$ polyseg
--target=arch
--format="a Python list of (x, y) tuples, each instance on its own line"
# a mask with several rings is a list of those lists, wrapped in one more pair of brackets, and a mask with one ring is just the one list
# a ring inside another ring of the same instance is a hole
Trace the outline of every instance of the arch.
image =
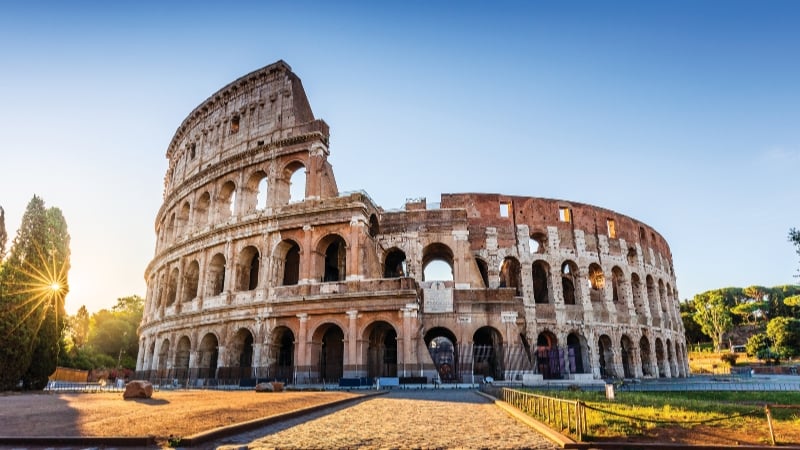
[(590, 300), (593, 302), (602, 302), (605, 298), (605, 277), (602, 269), (597, 263), (591, 263), (589, 266), (589, 272), (588, 272), (591, 289), (590, 290)]
[(578, 267), (574, 262), (567, 260), (562, 264), (561, 269), (562, 292), (565, 305), (576, 305), (576, 284), (578, 271)]
[(642, 296), (642, 283), (639, 277), (636, 273), (631, 273), (631, 287), (635, 312), (640, 318), (640, 320), (646, 316), (645, 301)]
[(317, 328), (314, 334), (312, 348), (316, 354), (316, 358), (311, 361), (316, 361), (321, 381), (326, 382), (336, 382), (343, 376), (344, 358), (344, 333), (339, 326), (331, 323), (326, 323)]
[(397, 248), (391, 248), (386, 255), (384, 265), (384, 278), (390, 278), (403, 277), (407, 276), (407, 269), (406, 254), (401, 250)]
[(446, 383), (458, 382), (460, 380), (458, 344), (456, 337), (449, 329), (442, 327), (436, 327), (426, 332), (424, 338), (425, 342), (441, 382)]
[(250, 330), (246, 328), (240, 328), (236, 333), (228, 346), (230, 356), (231, 369), (228, 378), (241, 379), (247, 379), (252, 377), (253, 355), (253, 351), (254, 337)]
[(488, 269), (488, 265), (485, 260), (480, 258), (476, 257), (475, 260), (484, 288), (489, 288)]
[(635, 365), (634, 358), (634, 349), (632, 341), (627, 335), (623, 335), (620, 342), (623, 370), (623, 378), (634, 378), (635, 374), (634, 369)]
[(276, 266), (280, 272), (277, 275), (277, 279), (281, 281), (281, 285), (295, 285), (299, 283), (300, 269), (300, 247), (294, 240), (282, 240), (276, 247), (274, 254), (277, 260)]
[(176, 236), (176, 214), (174, 211), (170, 216), (167, 226), (165, 239), (167, 243), (175, 242)]
[(503, 364), (503, 338), (501, 333), (493, 327), (488, 326), (484, 326), (475, 331), (473, 335), (473, 374), (486, 377), (490, 376), (497, 380), (503, 380), (505, 371)]
[(174, 370), (174, 377), (182, 380), (187, 379), (190, 359), (190, 354), (191, 344), (189, 338), (186, 336), (182, 336), (178, 341), (175, 353), (173, 366)]
[(221, 222), (228, 218), (234, 216), (236, 212), (235, 208), (236, 196), (236, 184), (232, 181), (226, 181), (222, 186), (218, 197), (217, 216)]
[(624, 274), (621, 268), (615, 265), (612, 269), (612, 302), (622, 304), (623, 306), (627, 305), (627, 291), (624, 285), (626, 280), (625, 279)]
[(531, 254), (541, 254), (545, 253), (546, 249), (547, 238), (545, 234), (541, 233), (533, 233), (529, 238), (529, 250)]
[(242, 202), (243, 209), (247, 212), (251, 212), (267, 208), (268, 184), (268, 180), (267, 173), (263, 170), (257, 170), (250, 176), (245, 184)]
[(655, 343), (655, 347), (656, 365), (658, 373), (657, 374), (659, 378), (666, 376), (665, 359), (665, 353), (663, 343), (660, 338), (656, 338)]
[(258, 249), (253, 246), (248, 246), (243, 248), (239, 255), (237, 267), (238, 274), (237, 285), (237, 289), (241, 291), (250, 291), (256, 289), (258, 285), (259, 272), (260, 266), (260, 255)]
[(304, 164), (298, 161), (294, 161), (286, 166), (284, 170), (285, 177), (288, 181), (288, 202), (301, 202), (305, 200), (306, 196), (306, 172)]
[(170, 273), (168, 284), (167, 295), (167, 306), (171, 306), (175, 303), (177, 296), (177, 289), (178, 281), (180, 274), (178, 267), (172, 269)]
[(219, 347), (217, 335), (208, 332), (201, 340), (198, 350), (198, 359), (197, 363), (198, 371), (198, 378), (216, 378), (216, 374), (217, 370), (219, 353), (218, 347)]
[(572, 332), (567, 337), (567, 356), (569, 364), (569, 373), (589, 373), (589, 369), (590, 365), (588, 360), (589, 356), (589, 351), (588, 344), (584, 336), (576, 332)]
[(148, 370), (152, 371), (154, 368), (155, 360), (156, 352), (155, 354), (156, 348), (155, 341), (151, 341), (148, 349), (147, 350), (143, 359), (143, 370)]
[(225, 286), (225, 282), (226, 260), (223, 254), (217, 252), (211, 259), (208, 269), (208, 280), (207, 295), (214, 296), (221, 294), (224, 290)]
[(397, 333), (393, 326), (387, 322), (383, 321), (376, 321), (368, 326), (365, 330), (363, 338), (367, 343), (366, 353), (366, 358), (362, 353), (362, 360), (367, 361), (367, 376), (372, 378), (381, 377), (396, 377), (398, 361), (397, 358)]
[(544, 261), (538, 260), (533, 263), (532, 270), (532, 280), (535, 303), (544, 304), (551, 303), (549, 292), (549, 280), (550, 266)]
[(191, 209), (189, 201), (185, 201), (182, 205), (179, 213), (177, 217), (177, 233), (182, 234), (188, 234), (189, 228), (190, 209)]
[(454, 259), (453, 252), (447, 245), (440, 243), (433, 243), (426, 246), (423, 250), (422, 266), (423, 272), (423, 281), (453, 281)]
[(273, 329), (270, 350), (270, 360), (272, 368), (271, 373), (277, 380), (288, 382), (293, 379), (294, 371), (294, 352), (295, 339), (293, 331), (285, 326), (279, 326)]
[(641, 363), (642, 372), (643, 376), (653, 376), (653, 373), (651, 369), (651, 353), (649, 341), (647, 337), (643, 336), (640, 340), (639, 347)]
[(652, 316), (655, 317), (660, 310), (658, 297), (656, 288), (655, 283), (651, 275), (646, 275), (646, 288), (648, 303), (650, 310)]
[(658, 283), (658, 288), (660, 304), (660, 309), (662, 314), (666, 314), (667, 310), (667, 300), (666, 289), (663, 280), (659, 278)]
[(604, 334), (599, 337), (598, 342), (599, 362), (599, 366), (601, 378), (614, 378), (616, 375), (613, 366), (614, 362), (613, 353), (613, 346), (611, 338), (608, 335)]
[(674, 357), (673, 351), (673, 347), (672, 343), (670, 339), (666, 339), (666, 363), (670, 370), (670, 376), (675, 377), (677, 373), (676, 361)]
[(369, 228), (368, 230), (370, 237), (376, 237), (380, 232), (380, 228), (378, 219), (376, 215), (375, 214), (371, 214), (369, 218)]
[(195, 205), (193, 221), (195, 230), (200, 230), (206, 227), (209, 221), (209, 214), (211, 202), (211, 197), (208, 191), (201, 193), (201, 195)]
[(503, 262), (500, 268), (500, 287), (514, 288), (517, 296), (521, 295), (520, 269), (520, 265), (517, 259), (513, 257), (506, 257)]
[(316, 275), (324, 282), (342, 281), (346, 280), (347, 270), (346, 258), (347, 254), (347, 243), (339, 234), (329, 234), (323, 238), (318, 246), (318, 251), (320, 255), (324, 255), (322, 263), (322, 272)]
[(561, 379), (565, 369), (562, 353), (558, 347), (558, 341), (555, 335), (549, 331), (543, 331), (537, 336), (536, 353), (536, 365), (538, 373), (542, 374), (544, 379)]
[(197, 260), (192, 260), (186, 268), (184, 276), (183, 291), (182, 301), (187, 302), (192, 300), (197, 297), (198, 292), (199, 274), (199, 264)]
[(158, 363), (157, 367), (159, 379), (166, 377), (166, 372), (168, 364), (169, 351), (170, 347), (170, 343), (169, 339), (164, 339), (161, 344), (158, 355)]

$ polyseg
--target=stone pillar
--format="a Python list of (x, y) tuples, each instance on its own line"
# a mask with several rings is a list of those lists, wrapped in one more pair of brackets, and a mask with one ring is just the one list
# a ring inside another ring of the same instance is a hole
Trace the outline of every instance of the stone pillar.
[(468, 264), (472, 264), (472, 261), (466, 261), (464, 255), (468, 255), (471, 259), (471, 253), (468, 238), (469, 233), (467, 229), (461, 230), (452, 230), (452, 235), (455, 245), (455, 249), (453, 249), (454, 257), (453, 266), (454, 284), (456, 289), (466, 289), (470, 288)]
[(358, 352), (358, 333), (357, 326), (358, 310), (348, 310), (346, 313), (348, 317), (348, 328), (345, 341), (346, 343), (344, 354), (343, 369), (343, 377), (353, 377), (357, 376), (357, 366), (360, 364)]
[(365, 223), (362, 217), (356, 216), (352, 216), (350, 223), (350, 242), (347, 254), (346, 276), (344, 280), (359, 280), (365, 278), (361, 268), (361, 242)]
[(402, 335), (398, 337), (398, 344), (402, 343), (402, 351), (398, 348), (398, 354), (402, 356), (402, 361), (398, 361), (399, 368), (399, 374), (402, 373), (402, 376), (412, 376), (413, 372), (413, 366), (418, 363), (418, 359), (414, 354), (414, 348), (412, 338), (415, 334), (416, 330), (418, 305), (412, 303), (406, 305), (406, 307), (401, 309), (403, 316), (402, 331)]
[(295, 360), (295, 371), (300, 372), (310, 367), (309, 355), (307, 350), (308, 346), (307, 326), (308, 318), (308, 313), (302, 313), (296, 315), (299, 321), (298, 337), (296, 337)]
[(315, 273), (316, 251), (312, 247), (312, 241), (313, 227), (307, 224), (303, 226), (304, 233), (301, 254), (299, 281), (298, 284), (308, 284), (313, 282), (313, 273)]

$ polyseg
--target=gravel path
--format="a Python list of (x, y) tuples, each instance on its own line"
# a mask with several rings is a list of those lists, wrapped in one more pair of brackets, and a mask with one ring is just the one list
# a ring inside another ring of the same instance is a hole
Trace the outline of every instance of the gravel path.
[(388, 394), (370, 398), (350, 406), (331, 408), (302, 418), (273, 425), (211, 443), (205, 448), (237, 449), (310, 448), (452, 448), (471, 449), (475, 448), (554, 449), (559, 448), (531, 428), (518, 422), (487, 399), (470, 390), (395, 390)]

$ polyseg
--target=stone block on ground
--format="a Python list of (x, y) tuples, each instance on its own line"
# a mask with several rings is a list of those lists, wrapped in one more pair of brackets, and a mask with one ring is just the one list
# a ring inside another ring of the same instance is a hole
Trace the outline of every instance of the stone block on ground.
[(280, 392), (284, 390), (284, 383), (280, 382), (264, 382), (258, 383), (255, 387), (255, 392)]
[(123, 399), (144, 398), (152, 398), (153, 388), (152, 384), (148, 381), (142, 380), (134, 380), (129, 382), (125, 386), (125, 390), (123, 394)]

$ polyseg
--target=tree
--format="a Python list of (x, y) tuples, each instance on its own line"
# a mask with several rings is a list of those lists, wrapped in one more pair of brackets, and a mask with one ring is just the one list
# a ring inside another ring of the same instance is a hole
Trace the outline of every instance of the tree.
[(82, 305), (74, 316), (69, 317), (69, 327), (72, 343), (75, 350), (82, 348), (87, 344), (88, 340), (90, 321), (90, 316), (86, 307)]
[(138, 342), (137, 329), (141, 322), (144, 308), (144, 299), (136, 295), (118, 298), (117, 303), (111, 310), (103, 309), (92, 315), (88, 343), (97, 352), (112, 357), (117, 364), (129, 368), (135, 368), (135, 364), (138, 353)]
[(748, 355), (762, 360), (766, 360), (770, 359), (770, 352), (771, 342), (766, 334), (767, 333), (758, 333), (751, 336), (748, 340), (745, 347)]
[(798, 255), (800, 255), (800, 230), (793, 228), (792, 227), (789, 231), (788, 239), (796, 248)]
[(47, 209), (42, 198), (34, 196), (28, 205), (0, 275), (0, 363), (0, 390), (14, 389), (21, 380), (25, 388), (41, 388), (46, 384), (48, 375), (55, 371), (65, 321), (64, 298), (68, 291), (67, 274), (69, 267), (69, 237), (63, 215), (58, 208)]
[(732, 328), (732, 319), (729, 307), (726, 303), (723, 293), (719, 290), (709, 291), (696, 295), (693, 300), (695, 311), (692, 318), (699, 324), (703, 333), (711, 337), (716, 351), (719, 352), (724, 333)]
[(692, 343), (707, 342), (710, 338), (709, 336), (705, 335), (697, 322), (693, 319), (694, 309), (694, 305), (690, 299), (685, 301), (681, 302), (679, 306), (681, 318), (683, 323), (687, 342)]
[(772, 343), (772, 349), (775, 354), (782, 358), (790, 358), (797, 355), (800, 344), (800, 320), (787, 317), (777, 317), (768, 322), (766, 333)]

